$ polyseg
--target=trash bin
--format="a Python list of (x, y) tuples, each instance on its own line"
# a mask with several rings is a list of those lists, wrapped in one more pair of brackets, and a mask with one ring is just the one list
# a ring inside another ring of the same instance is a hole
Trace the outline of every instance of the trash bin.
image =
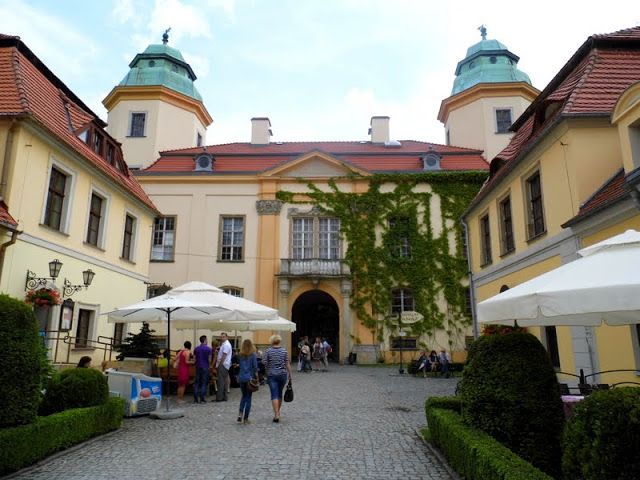
[(357, 353), (351, 352), (350, 354), (349, 352), (348, 361), (349, 365), (353, 365), (356, 363), (357, 359)]

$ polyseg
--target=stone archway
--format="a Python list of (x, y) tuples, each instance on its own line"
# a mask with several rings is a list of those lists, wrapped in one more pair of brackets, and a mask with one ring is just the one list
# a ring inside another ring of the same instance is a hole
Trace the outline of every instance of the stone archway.
[[(325, 337), (332, 348), (332, 352), (329, 356), (329, 360), (336, 361), (340, 358), (339, 352), (340, 314), (338, 305), (331, 295), (321, 290), (311, 290), (304, 293), (297, 298), (292, 308), (292, 321), (296, 323), (297, 327), (296, 331), (293, 335), (293, 347), (296, 347), (300, 338), (307, 335), (312, 343), (316, 336)], [(298, 353), (295, 348), (294, 357)]]

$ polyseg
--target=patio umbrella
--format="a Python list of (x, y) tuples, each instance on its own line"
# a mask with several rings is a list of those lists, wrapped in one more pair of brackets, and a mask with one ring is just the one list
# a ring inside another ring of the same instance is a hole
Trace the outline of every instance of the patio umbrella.
[(515, 320), (521, 326), (567, 325), (572, 326), (597, 326), (604, 322), (610, 325), (620, 325), (640, 323), (640, 232), (630, 230), (577, 252), (580, 258), (505, 291), (478, 304), (478, 323), (513, 324)]
[[(232, 320), (214, 319), (205, 320), (198, 322), (197, 328), (217, 331), (222, 330), (253, 331), (262, 331), (266, 330), (296, 332), (296, 324), (279, 316), (278, 318), (270, 320), (240, 320), (236, 321)], [(193, 329), (193, 322), (185, 321), (179, 321), (174, 323), (175, 328), (181, 330)]]
[[(209, 316), (225, 311), (223, 307), (210, 302), (191, 300), (179, 297), (171, 292), (167, 292), (163, 295), (151, 298), (132, 305), (119, 308), (106, 314), (110, 323), (133, 323), (146, 322), (150, 323), (167, 322), (167, 344), (170, 349), (171, 318), (173, 314), (175, 320), (201, 321)], [(167, 418), (174, 418), (169, 414), (170, 408), (168, 394), (166, 400), (166, 408)], [(167, 389), (170, 379), (171, 361), (169, 361), (167, 371)]]

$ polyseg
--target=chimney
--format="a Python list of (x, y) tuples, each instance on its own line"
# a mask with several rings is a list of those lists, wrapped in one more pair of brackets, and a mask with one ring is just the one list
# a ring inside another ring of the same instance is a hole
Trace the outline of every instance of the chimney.
[(270, 121), (268, 117), (255, 117), (251, 119), (252, 124), (251, 145), (268, 145), (270, 142), (270, 137), (272, 136), (271, 125)]
[(374, 143), (383, 144), (389, 142), (390, 138), (389, 129), (389, 123), (390, 117), (386, 116), (375, 116), (371, 117), (369, 133), (371, 136), (371, 142)]

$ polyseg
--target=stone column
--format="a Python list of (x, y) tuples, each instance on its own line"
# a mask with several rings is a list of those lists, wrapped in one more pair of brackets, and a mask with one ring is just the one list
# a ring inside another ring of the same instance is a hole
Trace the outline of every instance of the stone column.
[[(291, 286), (289, 279), (285, 278), (279, 278), (278, 281), (279, 285), (278, 286), (279, 293), (278, 310), (280, 316), (287, 319), (291, 320), (289, 317), (289, 297)], [(283, 347), (287, 349), (291, 356), (291, 341), (290, 343), (291, 336), (290, 334), (283, 336)]]
[(343, 364), (345, 358), (351, 350), (353, 341), (350, 336), (352, 332), (352, 323), (350, 302), (350, 298), (352, 291), (352, 285), (350, 280), (343, 279), (341, 283), (341, 292), (343, 296), (342, 315), (341, 331), (340, 335), (341, 339), (340, 344), (340, 354), (339, 363)]

